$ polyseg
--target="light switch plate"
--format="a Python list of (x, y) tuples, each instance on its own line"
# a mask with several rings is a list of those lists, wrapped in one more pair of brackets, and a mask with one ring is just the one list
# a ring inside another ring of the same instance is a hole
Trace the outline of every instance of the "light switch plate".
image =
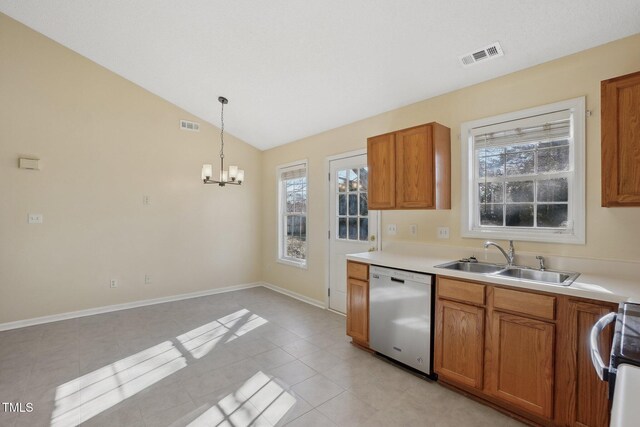
[(28, 213), (28, 223), (31, 224), (42, 224), (43, 222), (43, 215), (41, 214), (34, 214), (30, 213), (29, 215)]

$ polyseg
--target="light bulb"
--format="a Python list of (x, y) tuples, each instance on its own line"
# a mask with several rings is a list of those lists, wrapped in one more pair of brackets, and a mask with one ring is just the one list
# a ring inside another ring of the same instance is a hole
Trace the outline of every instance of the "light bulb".
[(204, 164), (202, 168), (202, 178), (203, 180), (211, 178), (212, 174), (212, 165), (210, 164)]
[(238, 167), (233, 165), (232, 165), (230, 166), (229, 167), (229, 178), (233, 181), (235, 181), (237, 177), (238, 169)]

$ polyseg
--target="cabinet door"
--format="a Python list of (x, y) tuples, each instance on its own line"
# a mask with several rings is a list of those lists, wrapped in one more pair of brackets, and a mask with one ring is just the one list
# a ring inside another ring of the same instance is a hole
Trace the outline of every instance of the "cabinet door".
[(483, 383), (484, 324), (484, 309), (475, 306), (438, 299), (436, 306), (436, 343), (435, 348), (434, 367), (440, 378), (454, 381), (475, 388), (482, 389)]
[(373, 210), (394, 208), (396, 195), (395, 179), (396, 171), (396, 159), (395, 134), (386, 134), (367, 139), (367, 158), (369, 178), (368, 187), (368, 207)]
[(601, 83), (602, 113), (601, 127), (602, 137), (602, 206), (608, 207), (617, 206), (640, 206), (640, 72), (605, 81)]
[(491, 319), (491, 335), (488, 347), (489, 354), (487, 390), (490, 394), (512, 405), (546, 418), (551, 418), (553, 414), (554, 368), (554, 347), (555, 325), (550, 323), (509, 314), (493, 311)]
[(369, 286), (368, 282), (351, 278), (348, 278), (347, 287), (347, 335), (351, 336), (353, 340), (365, 345), (368, 344), (369, 334)]
[[(615, 306), (594, 304), (585, 302), (569, 300), (564, 338), (567, 350), (557, 367), (567, 374), (567, 388), (562, 390), (562, 405), (568, 409), (567, 425), (578, 426), (604, 427), (609, 425), (609, 411), (608, 388), (607, 382), (601, 381), (593, 368), (590, 356), (590, 330), (599, 318), (610, 312), (615, 310)], [(602, 355), (610, 354), (612, 338), (612, 327), (608, 327), (601, 335), (600, 351)]]
[(431, 126), (427, 125), (396, 132), (396, 208), (400, 209), (409, 208), (435, 208), (434, 192), (435, 194), (434, 153)]

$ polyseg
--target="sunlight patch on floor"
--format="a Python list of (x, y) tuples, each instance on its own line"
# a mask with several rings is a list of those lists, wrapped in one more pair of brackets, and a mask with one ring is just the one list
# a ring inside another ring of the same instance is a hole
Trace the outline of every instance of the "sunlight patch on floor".
[(286, 391), (271, 378), (262, 372), (258, 372), (235, 391), (230, 393), (212, 406), (187, 426), (192, 427), (199, 427), (225, 425), (244, 426), (259, 424), (259, 418), (269, 424), (274, 425), (284, 417), (296, 403), (296, 398)]
[[(243, 309), (201, 326), (177, 337), (180, 344), (189, 353), (184, 353), (170, 341), (166, 341), (70, 381), (57, 387), (55, 395), (55, 406), (51, 416), (51, 427), (74, 426), (86, 421), (167, 377), (187, 366), (190, 358), (200, 359), (210, 353), (221, 341), (228, 342), (245, 334), (269, 322), (263, 318)], [(242, 420), (251, 416), (256, 406), (240, 397), (236, 403), (231, 402), (235, 397), (231, 397), (221, 404), (227, 420), (233, 414), (234, 419)], [(249, 379), (242, 387), (254, 387), (259, 383), (274, 393), (278, 391), (269, 386), (269, 378), (261, 373), (263, 377)], [(280, 399), (277, 406), (282, 408), (288, 404), (281, 399), (284, 390), (281, 388), (271, 404)], [(236, 408), (228, 413), (231, 407)]]

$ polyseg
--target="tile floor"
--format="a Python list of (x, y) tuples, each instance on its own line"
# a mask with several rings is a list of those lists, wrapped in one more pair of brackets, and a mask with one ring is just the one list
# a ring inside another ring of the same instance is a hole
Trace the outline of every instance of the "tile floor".
[(350, 345), (345, 333), (345, 318), (263, 288), (245, 290), (58, 322), (0, 333), (0, 402), (32, 402), (34, 410), (29, 413), (11, 414), (0, 411), (0, 426), (70, 426), (79, 424), (101, 426), (199, 426), (286, 425), (294, 427), (333, 426), (497, 426), (520, 425), (516, 421), (438, 385), (418, 378)]

